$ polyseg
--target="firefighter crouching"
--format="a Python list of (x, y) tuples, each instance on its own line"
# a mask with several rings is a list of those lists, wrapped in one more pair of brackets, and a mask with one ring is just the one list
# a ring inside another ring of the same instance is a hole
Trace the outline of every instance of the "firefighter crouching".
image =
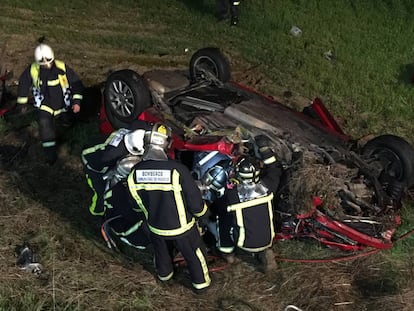
[(141, 211), (132, 208), (134, 202), (127, 187), (126, 180), (133, 166), (140, 161), (144, 150), (144, 136), (146, 130), (151, 129), (150, 124), (144, 121), (136, 120), (130, 125), (129, 129), (122, 128), (112, 133), (103, 143), (95, 145), (82, 151), (82, 158), (83, 168), (88, 184), (93, 192), (92, 200), (89, 210), (92, 215), (101, 217), (103, 222), (101, 229), (109, 247), (117, 247), (114, 243), (111, 237), (112, 232), (124, 243), (138, 249), (145, 249), (149, 243), (149, 233), (145, 217)]
[(215, 201), (213, 209), (217, 212), (217, 231), (212, 230), (217, 238), (217, 247), (230, 264), (235, 260), (234, 254), (237, 248), (254, 254), (261, 264), (264, 272), (276, 268), (272, 246), (275, 235), (273, 199), (277, 189), (282, 171), (277, 162), (275, 156), (264, 136), (259, 136), (256, 141), (259, 148), (259, 156), (266, 168), (266, 174), (260, 180), (261, 169), (259, 161), (253, 156), (243, 156), (235, 163), (234, 176), (226, 187), (223, 195)]
[[(82, 150), (81, 158), (85, 175), (89, 186), (93, 192), (92, 200), (88, 211), (95, 216), (104, 216), (108, 205), (108, 198), (105, 198), (105, 192), (108, 197), (111, 193), (107, 191), (108, 182), (105, 176), (112, 168), (114, 168), (119, 160), (129, 155), (138, 156), (144, 154), (144, 137), (146, 129), (150, 129), (149, 123), (142, 121), (136, 120), (129, 129), (123, 128), (114, 131), (104, 142)], [(112, 202), (111, 205), (116, 204)]]
[(147, 145), (141, 162), (135, 165), (128, 179), (128, 186), (137, 207), (143, 211), (147, 219), (150, 232), (150, 238), (153, 245), (155, 264), (158, 276), (161, 281), (169, 281), (174, 275), (173, 251), (178, 250), (185, 259), (190, 275), (194, 291), (199, 292), (209, 287), (211, 281), (206, 260), (206, 250), (196, 224), (196, 219), (204, 216), (207, 212), (207, 207), (202, 199), (201, 194), (188, 168), (183, 164), (168, 158), (166, 153), (169, 147), (171, 136), (171, 129), (160, 123), (156, 123), (151, 132), (146, 138)]
[[(41, 44), (36, 47), (34, 53), (35, 61), (24, 70), (19, 79), (17, 103), (21, 111), (27, 110), (27, 105), (29, 101), (29, 95), (33, 95), (34, 105), (37, 110), (37, 120), (39, 128), (39, 136), (42, 144), (47, 164), (53, 164), (57, 159), (57, 127), (68, 127), (74, 122), (74, 114), (79, 113), (83, 96), (84, 86), (77, 74), (67, 65), (62, 61), (55, 59), (53, 50), (47, 44)], [(58, 124), (54, 123), (58, 120)]]

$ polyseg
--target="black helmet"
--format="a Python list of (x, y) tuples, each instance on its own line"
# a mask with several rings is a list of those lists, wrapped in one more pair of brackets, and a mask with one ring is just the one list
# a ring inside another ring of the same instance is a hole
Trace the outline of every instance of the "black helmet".
[(242, 182), (251, 183), (253, 182), (256, 183), (259, 181), (260, 176), (260, 168), (258, 163), (255, 159), (255, 158), (248, 156), (244, 156), (239, 159), (236, 164), (235, 169), (235, 174), (237, 179)]
[(213, 190), (219, 192), (226, 186), (228, 178), (228, 173), (222, 166), (216, 165), (212, 167), (205, 173), (205, 174), (203, 178), (203, 183), (207, 186), (208, 186)]

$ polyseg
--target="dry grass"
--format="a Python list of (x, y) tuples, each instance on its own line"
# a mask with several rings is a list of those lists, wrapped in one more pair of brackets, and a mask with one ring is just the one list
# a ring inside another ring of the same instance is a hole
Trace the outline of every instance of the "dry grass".
[[(209, 293), (200, 297), (193, 295), (188, 286), (189, 281), (185, 271), (180, 271), (172, 285), (162, 285), (155, 279), (150, 250), (139, 253), (125, 248), (126, 255), (114, 254), (107, 249), (99, 233), (98, 221), (88, 214), (90, 194), (81, 171), (78, 151), (72, 146), (66, 146), (61, 158), (53, 168), (43, 165), (34, 127), (13, 130), (0, 137), (0, 260), (0, 309), (9, 310), (254, 310), (285, 310), (289, 304), (307, 311), (332, 310), (336, 311), (381, 310), (414, 310), (414, 255), (411, 248), (407, 248), (404, 258), (385, 251), (371, 256), (339, 263), (299, 263), (279, 261), (278, 269), (268, 274), (258, 271), (256, 262), (248, 255), (240, 254), (241, 261), (223, 271), (212, 273), (213, 285)], [(184, 53), (165, 57), (159, 54), (131, 53), (122, 48), (112, 49), (83, 40), (76, 48), (62, 40), (55, 45), (52, 37), (51, 44), (55, 46), (57, 54), (62, 56), (84, 79), (88, 86), (99, 84), (110, 70), (129, 67), (143, 73), (146, 69), (187, 67), (188, 55)], [(32, 59), (32, 52), (36, 39), (34, 32), (7, 34), (0, 34), (4, 68), (13, 68), (15, 81), (19, 74)], [(234, 57), (235, 80), (269, 93), (282, 95), (284, 89), (273, 84), (258, 67), (247, 64), (242, 58)], [(293, 241), (278, 242), (274, 249), (281, 257), (312, 258), (344, 256), (339, 252), (320, 248), (317, 244)], [(39, 278), (16, 267), (16, 247), (26, 241), (31, 244), (44, 268), (44, 272)], [(325, 190), (326, 180), (320, 185), (321, 178), (305, 185), (296, 178), (291, 185), (298, 195), (294, 198), (296, 203), (311, 200), (304, 195), (317, 189), (331, 202), (336, 201), (331, 192)], [(94, 21), (95, 29), (87, 32), (90, 37), (100, 35), (117, 36), (119, 30), (105, 30), (106, 18)], [(24, 20), (37, 17), (31, 10), (14, 12), (27, 18), (16, 17), (10, 7), (10, 22), (21, 26), (27, 25)], [(313, 171), (303, 171), (304, 176), (326, 176), (316, 165)], [(288, 104), (296, 106), (295, 96), (286, 94)], [(331, 180), (335, 187), (339, 181)]]
[[(17, 310), (29, 310), (29, 302), (39, 310), (243, 310), (284, 310), (289, 304), (305, 310), (412, 310), (414, 303), (412, 295), (413, 262), (396, 262), (394, 258), (385, 253), (341, 263), (303, 264), (279, 261), (278, 269), (267, 274), (258, 271), (257, 264), (248, 254), (240, 254), (241, 261), (223, 271), (212, 273), (214, 285), (205, 296), (195, 296), (188, 287), (189, 283), (187, 274), (182, 270), (172, 285), (161, 285), (154, 277), (150, 250), (137, 254), (126, 248), (126, 256), (108, 252), (100, 236), (96, 221), (88, 216), (86, 208), (89, 201), (89, 195), (75, 155), (68, 154), (51, 169), (38, 161), (40, 149), (28, 133), (18, 136), (11, 133), (1, 139), (0, 212), (0, 226), (2, 230), (0, 238), (2, 266), (0, 270), (2, 306), (17, 306)], [(15, 264), (15, 247), (25, 241), (30, 242), (44, 268), (44, 273), (38, 277), (21, 270)], [(300, 245), (293, 242), (278, 242), (274, 249), (282, 255), (292, 254), (288, 247)], [(312, 246), (297, 251), (299, 256), (309, 259)], [(324, 256), (340, 256), (340, 253), (323, 249)]]

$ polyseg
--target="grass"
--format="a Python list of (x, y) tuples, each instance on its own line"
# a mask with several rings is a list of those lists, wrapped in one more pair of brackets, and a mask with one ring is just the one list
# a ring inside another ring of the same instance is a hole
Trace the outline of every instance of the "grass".
[[(342, 115), (347, 120), (344, 125), (347, 131), (355, 135), (364, 135), (370, 132), (380, 134), (391, 130), (413, 142), (411, 120), (414, 114), (412, 106), (413, 94), (410, 78), (413, 70), (412, 61), (414, 34), (405, 30), (413, 28), (412, 8), (407, 1), (369, 1), (362, 3), (351, 1), (339, 1), (319, 2), (284, 0), (280, 1), (261, 1), (243, 3), (240, 27), (232, 28), (214, 21), (214, 1), (170, 1), (168, 6), (161, 0), (150, 1), (98, 1), (88, 4), (82, 1), (63, 3), (56, 1), (5, 1), (3, 5), (1, 28), (5, 38), (12, 34), (24, 34), (31, 37), (22, 49), (31, 49), (37, 37), (45, 35), (56, 48), (58, 55), (65, 59), (76, 59), (87, 57), (97, 64), (115, 64), (129, 59), (145, 65), (157, 64), (156, 57), (160, 66), (187, 66), (189, 56), (183, 51), (187, 47), (191, 53), (202, 46), (217, 45), (236, 59), (255, 67), (273, 82), (274, 88), (267, 86), (264, 91), (279, 92), (286, 90), (310, 98), (321, 96), (335, 115)], [(302, 29), (302, 36), (293, 37), (288, 30), (294, 25)], [(93, 67), (82, 73), (89, 80), (97, 68)], [(118, 49), (121, 55), (105, 55), (105, 50)], [(333, 59), (328, 61), (323, 54), (332, 51)], [(361, 114), (361, 118), (352, 118), (355, 113)]]
[[(216, 21), (214, 16), (215, 0), (152, 0), (54, 1), (3, 0), (0, 15), (0, 61), (15, 72), (15, 79), (30, 61), (37, 38), (44, 35), (53, 47), (57, 57), (66, 61), (80, 74), (88, 87), (100, 85), (110, 70), (129, 67), (140, 72), (153, 68), (187, 68), (192, 51), (208, 46), (218, 46), (230, 57), (235, 78), (268, 94), (291, 101), (301, 98), (321, 97), (335, 116), (339, 117), (346, 132), (355, 137), (371, 134), (389, 133), (402, 136), (413, 143), (414, 89), (410, 79), (414, 72), (413, 55), (413, 7), (409, 1), (399, 0), (356, 1), (346, 0), (338, 1), (274, 0), (242, 1), (240, 25), (234, 28)], [(244, 308), (266, 310), (280, 310), (292, 303), (306, 310), (362, 310), (401, 310), (413, 306), (413, 237), (409, 236), (397, 242), (393, 249), (351, 262), (318, 264), (299, 264), (280, 262), (281, 268), (275, 275), (265, 276), (255, 273), (250, 266), (240, 265), (214, 277), (221, 288), (206, 301), (192, 298), (184, 289), (162, 287), (153, 280), (153, 272), (145, 269), (151, 259), (124, 257), (109, 253), (104, 247), (93, 219), (85, 214), (90, 195), (81, 172), (78, 156), (83, 145), (98, 134), (96, 123), (81, 122), (66, 135), (68, 159), (57, 172), (34, 164), (38, 150), (31, 136), (25, 143), (21, 136), (28, 135), (20, 124), (30, 124), (30, 120), (16, 119), (11, 123), (0, 119), (1, 147), (10, 150), (11, 157), (6, 159), (0, 178), (0, 228), (4, 228), (0, 240), (0, 259), (7, 263), (0, 268), (0, 310), (152, 310), (201, 308), (211, 310)], [(27, 238), (37, 247), (42, 262), (48, 269), (46, 279), (36, 279), (14, 268), (14, 246)], [(307, 258), (330, 258), (342, 255), (310, 242), (290, 241), (277, 243), (280, 257)], [(403, 234), (414, 226), (412, 204), (405, 204), (402, 216), (403, 221), (398, 233)], [(298, 38), (289, 34), (292, 26), (298, 26), (303, 32)], [(52, 186), (56, 193), (52, 196), (44, 190)], [(336, 302), (353, 302), (348, 306), (336, 306)], [(330, 60), (324, 56), (329, 50), (333, 56)], [(177, 306), (177, 297), (181, 297), (181, 305)], [(28, 128), (37, 131), (34, 124)]]

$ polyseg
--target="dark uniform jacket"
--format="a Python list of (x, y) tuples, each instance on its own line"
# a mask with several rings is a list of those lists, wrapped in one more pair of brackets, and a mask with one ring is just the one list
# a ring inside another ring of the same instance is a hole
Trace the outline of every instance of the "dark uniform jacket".
[(87, 148), (82, 151), (82, 162), (86, 170), (92, 171), (96, 173), (104, 174), (105, 173), (116, 164), (118, 160), (129, 154), (124, 142), (124, 136), (131, 131), (127, 129), (119, 129), (111, 134), (103, 143)]
[(161, 161), (148, 160), (138, 163), (134, 168), (128, 178), (128, 186), (133, 197), (146, 216), (148, 223), (151, 232), (159, 236), (166, 238), (174, 238), (187, 232), (195, 226), (195, 217), (202, 217), (207, 211), (207, 207), (203, 201), (199, 190), (187, 167), (183, 164), (173, 160)]
[[(235, 230), (232, 237), (227, 238), (222, 236), (221, 242), (219, 248), (223, 253), (230, 253), (234, 251), (234, 247), (236, 246), (247, 251), (258, 252), (263, 250), (271, 246), (275, 235), (273, 217), (273, 207), (272, 203), (273, 197), (273, 193), (267, 193), (255, 198), (242, 202), (239, 196), (238, 185), (234, 185), (233, 189), (227, 189), (224, 194), (219, 200), (214, 203), (221, 207), (218, 210), (220, 229), (230, 234), (231, 230)], [(233, 242), (233, 236), (238, 240)]]
[(253, 191), (248, 194), (241, 184), (234, 184), (226, 189), (223, 196), (214, 202), (214, 206), (217, 210), (219, 221), (219, 229), (220, 241), (219, 249), (224, 253), (232, 253), (236, 246), (247, 251), (254, 252), (259, 252), (271, 246), (275, 236), (273, 199), (279, 185), (279, 182), (282, 171), (278, 163), (275, 163), (267, 166), (266, 174), (262, 175), (262, 180), (255, 185), (262, 191)]
[(75, 72), (68, 66), (64, 63), (56, 59), (54, 65), (49, 69), (43, 68), (35, 63), (27, 67), (20, 77), (19, 82), (17, 104), (27, 104), (29, 97), (31, 91), (34, 97), (34, 105), (39, 108), (44, 105), (53, 110), (57, 110), (67, 108), (75, 104), (80, 104), (82, 99), (82, 95), (84, 88), (83, 84)]

